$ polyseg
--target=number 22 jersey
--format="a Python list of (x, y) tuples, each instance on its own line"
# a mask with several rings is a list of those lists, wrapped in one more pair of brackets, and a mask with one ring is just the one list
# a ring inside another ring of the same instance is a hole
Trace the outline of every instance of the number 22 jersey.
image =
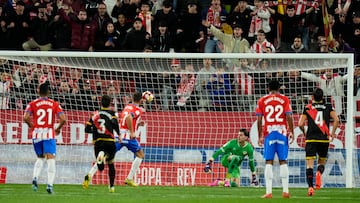
[(266, 95), (259, 99), (258, 104), (256, 110), (256, 116), (264, 116), (264, 128), (263, 133), (265, 137), (272, 132), (276, 131), (284, 135), (288, 134), (287, 133), (287, 125), (286, 114), (292, 114), (292, 108), (291, 110), (290, 100), (284, 95), (278, 93), (276, 94), (270, 94)]

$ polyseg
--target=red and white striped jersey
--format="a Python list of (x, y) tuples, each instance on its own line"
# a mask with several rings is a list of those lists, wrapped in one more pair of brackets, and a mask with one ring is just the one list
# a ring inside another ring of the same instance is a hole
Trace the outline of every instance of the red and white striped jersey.
[(34, 126), (32, 133), (32, 138), (35, 139), (45, 140), (48, 139), (54, 139), (55, 137), (54, 127), (55, 121), (55, 115), (58, 115), (64, 113), (63, 110), (59, 104), (59, 103), (51, 99), (47, 98), (39, 98), (29, 103), (26, 108), (25, 111), (31, 115), (32, 115), (34, 123), (33, 122)]
[(253, 53), (267, 53), (265, 52), (266, 48), (270, 48), (273, 53), (275, 53), (275, 48), (272, 43), (267, 41), (268, 40), (265, 40), (261, 43), (260, 43), (257, 41), (254, 42), (250, 48)]
[(120, 130), (121, 138), (129, 139), (129, 129), (127, 125), (126, 124), (126, 118), (129, 116), (131, 116), (133, 120), (133, 128), (134, 132), (137, 130), (139, 122), (141, 121), (141, 114), (142, 114), (144, 110), (140, 106), (131, 103), (131, 104), (126, 105), (121, 113), (120, 118)]
[(238, 93), (241, 95), (253, 95), (254, 91), (254, 78), (249, 74), (245, 73), (241, 73), (241, 69), (239, 67), (238, 70), (240, 70), (240, 73), (236, 74), (236, 80), (238, 87)]

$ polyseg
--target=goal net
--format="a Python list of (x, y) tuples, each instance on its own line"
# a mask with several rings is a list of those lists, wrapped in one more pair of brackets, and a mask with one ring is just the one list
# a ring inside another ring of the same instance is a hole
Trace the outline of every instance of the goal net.
[[(131, 99), (131, 95), (135, 92), (151, 91), (156, 99), (144, 106), (146, 110), (142, 118), (147, 124), (138, 128), (136, 133), (145, 153), (145, 158), (136, 174), (135, 182), (141, 185), (182, 186), (204, 186), (216, 179), (224, 179), (225, 171), (217, 158), (213, 167), (213, 173), (208, 174), (203, 171), (206, 162), (214, 152), (229, 140), (236, 138), (239, 129), (244, 128), (250, 130), (250, 139), (255, 149), (255, 163), (260, 184), (264, 185), (264, 161), (262, 157), (263, 151), (257, 144), (256, 118), (254, 112), (257, 100), (266, 93), (267, 82), (272, 78), (276, 78), (282, 83), (281, 92), (291, 99), (295, 123), (295, 141), (291, 144), (288, 161), (290, 170), (290, 187), (306, 187), (304, 137), (297, 125), (298, 119), (314, 88), (324, 85), (327, 100), (333, 104), (340, 117), (341, 124), (337, 131), (337, 136), (331, 144), (327, 165), (323, 176), (324, 187), (360, 187), (359, 170), (360, 145), (358, 115), (360, 108), (354, 96), (354, 71), (352, 55), (344, 54), (264, 54), (236, 54), (116, 53), (48, 52), (0, 52), (0, 67), (1, 75), (0, 98), (0, 183), (31, 183), (33, 167), (36, 157), (34, 153), (28, 128), (22, 118), (26, 104), (37, 97), (36, 88), (40, 82), (48, 82), (51, 87), (51, 98), (58, 101), (65, 111), (68, 121), (57, 138), (57, 168), (55, 184), (81, 184), (85, 175), (95, 160), (91, 135), (84, 132), (85, 122), (89, 119), (90, 112), (99, 108), (99, 99), (104, 93), (112, 96), (112, 108), (119, 113)], [(135, 156), (125, 148), (116, 153), (116, 185), (123, 185)], [(241, 165), (241, 186), (249, 186), (252, 179), (248, 161), (246, 158)], [(107, 184), (108, 180), (106, 168), (104, 172), (97, 172), (92, 180), (92, 184)], [(274, 186), (280, 186), (280, 178), (274, 173)], [(46, 183), (46, 172), (40, 178), (39, 183)]]

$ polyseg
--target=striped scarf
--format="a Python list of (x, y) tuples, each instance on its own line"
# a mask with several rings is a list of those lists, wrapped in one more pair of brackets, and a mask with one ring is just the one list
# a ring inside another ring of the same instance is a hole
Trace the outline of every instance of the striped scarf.
[(145, 28), (146, 32), (150, 34), (150, 36), (152, 32), (150, 31), (152, 30), (151, 27), (151, 12), (148, 12), (145, 14), (141, 12), (138, 14), (138, 18), (142, 19), (142, 23), (144, 28)]

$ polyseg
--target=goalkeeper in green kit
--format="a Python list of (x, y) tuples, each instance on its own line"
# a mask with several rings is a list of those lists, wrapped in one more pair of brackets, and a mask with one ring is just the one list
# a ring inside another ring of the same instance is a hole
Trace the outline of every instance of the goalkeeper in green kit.
[(220, 155), (222, 155), (221, 159), (221, 163), (227, 170), (225, 181), (216, 180), (208, 185), (210, 186), (217, 186), (234, 187), (238, 187), (240, 183), (240, 166), (245, 157), (248, 156), (249, 160), (249, 164), (252, 174), (252, 180), (251, 184), (254, 186), (258, 186), (258, 183), (255, 172), (254, 155), (254, 150), (251, 144), (247, 141), (249, 138), (249, 132), (245, 129), (240, 129), (238, 135), (238, 139), (233, 139), (229, 141), (225, 144), (218, 150), (217, 150), (209, 160), (204, 169), (206, 173), (212, 173), (212, 164), (216, 158)]

